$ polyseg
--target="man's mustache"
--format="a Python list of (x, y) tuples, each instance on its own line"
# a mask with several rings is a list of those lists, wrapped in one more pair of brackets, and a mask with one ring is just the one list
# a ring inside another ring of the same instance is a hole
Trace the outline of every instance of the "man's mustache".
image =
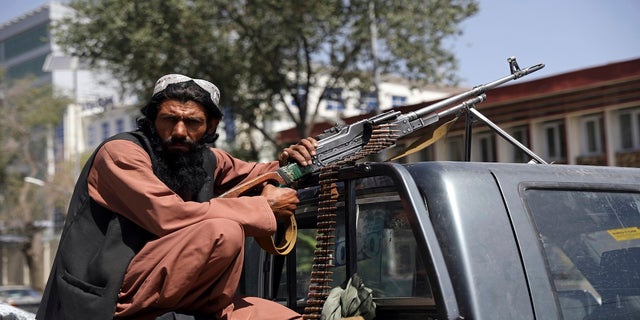
[(186, 146), (191, 150), (195, 149), (197, 145), (193, 140), (187, 137), (180, 138), (174, 137), (169, 137), (169, 138), (162, 142), (165, 147), (178, 146)]

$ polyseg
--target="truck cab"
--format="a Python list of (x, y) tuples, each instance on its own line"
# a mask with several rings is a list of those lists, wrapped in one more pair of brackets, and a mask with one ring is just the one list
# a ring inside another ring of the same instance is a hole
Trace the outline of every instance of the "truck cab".
[[(362, 163), (339, 168), (336, 188), (339, 192), (331, 282), (332, 287), (339, 286), (356, 273), (371, 290), (376, 307), (376, 319), (640, 319), (640, 169), (562, 165), (455, 162), (420, 162), (411, 164), (383, 163)], [(306, 305), (316, 242), (319, 187), (313, 183), (298, 188), (300, 203), (295, 213), (298, 226), (297, 245), (287, 256), (273, 256), (264, 252), (252, 240), (247, 243), (244, 274), (240, 288), (243, 293), (275, 300), (301, 313)]]

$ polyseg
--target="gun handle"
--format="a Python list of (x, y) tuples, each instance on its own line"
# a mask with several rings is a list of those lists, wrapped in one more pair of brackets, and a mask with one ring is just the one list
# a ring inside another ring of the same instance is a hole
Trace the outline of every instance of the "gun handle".
[[(256, 240), (262, 249), (274, 255), (287, 255), (293, 248), (297, 239), (297, 225), (294, 214), (285, 225), (286, 230), (283, 238), (279, 245), (275, 244), (273, 237), (255, 237)], [(239, 197), (247, 192), (252, 190), (267, 183), (271, 183), (277, 185), (285, 185), (286, 183), (278, 171), (274, 171), (259, 176), (233, 188), (218, 197), (223, 198), (228, 198)]]

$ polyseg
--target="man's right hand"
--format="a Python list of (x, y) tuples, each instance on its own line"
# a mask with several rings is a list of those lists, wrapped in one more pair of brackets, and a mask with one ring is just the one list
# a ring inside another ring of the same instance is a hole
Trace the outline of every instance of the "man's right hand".
[(268, 183), (263, 189), (261, 195), (266, 198), (275, 216), (277, 221), (285, 221), (289, 219), (294, 212), (299, 202), (297, 195), (297, 191), (295, 189), (284, 187), (277, 187)]

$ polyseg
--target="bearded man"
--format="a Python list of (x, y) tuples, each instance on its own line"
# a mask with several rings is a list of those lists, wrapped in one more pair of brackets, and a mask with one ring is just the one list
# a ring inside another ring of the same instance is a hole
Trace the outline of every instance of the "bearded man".
[(289, 220), (298, 202), (296, 190), (266, 185), (259, 196), (232, 198), (215, 198), (240, 183), (294, 161), (306, 167), (315, 153), (316, 140), (307, 138), (283, 150), (278, 161), (263, 163), (244, 162), (221, 150), (211, 147), (217, 136), (215, 132), (222, 116), (219, 106), (220, 95), (217, 87), (208, 81), (171, 73), (161, 77), (156, 83), (151, 99), (143, 108), (138, 130), (116, 135), (101, 144), (88, 161), (78, 179), (70, 204), (55, 260), (38, 314), (37, 319), (188, 319), (299, 319), (300, 315), (281, 305), (264, 299), (237, 296), (236, 291), (242, 270), (245, 238), (270, 236), (275, 232), (277, 221)]

